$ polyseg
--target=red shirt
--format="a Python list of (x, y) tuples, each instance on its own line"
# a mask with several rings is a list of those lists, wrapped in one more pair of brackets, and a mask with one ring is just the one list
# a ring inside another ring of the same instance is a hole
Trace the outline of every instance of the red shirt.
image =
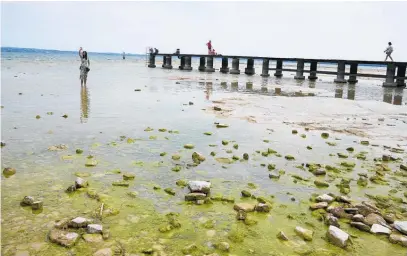
[(209, 42), (205, 45), (207, 45), (209, 50), (213, 48), (212, 47), (211, 42)]

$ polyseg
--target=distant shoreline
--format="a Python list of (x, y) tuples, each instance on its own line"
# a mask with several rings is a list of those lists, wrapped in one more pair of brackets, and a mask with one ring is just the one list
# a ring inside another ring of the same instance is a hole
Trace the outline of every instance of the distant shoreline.
[[(50, 49), (30, 48), (10, 47), (1, 47), (1, 51), (2, 53), (7, 52), (12, 52), (31, 53), (45, 53), (43, 54), (52, 53), (68, 53), (70, 54), (74, 53), (78, 53), (78, 51), (56, 50)], [(89, 52), (90, 54), (94, 54), (113, 55), (120, 55), (120, 56), (124, 53), (100, 52)], [(125, 53), (127, 57), (128, 56), (143, 56), (146, 54)]]

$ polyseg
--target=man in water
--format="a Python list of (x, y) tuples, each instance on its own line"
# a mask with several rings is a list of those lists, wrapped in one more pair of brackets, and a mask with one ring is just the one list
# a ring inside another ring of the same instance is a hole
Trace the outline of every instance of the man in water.
[(123, 59), (124, 61), (125, 59), (125, 53), (124, 51), (122, 55)]
[(392, 62), (393, 60), (391, 56), (391, 55), (393, 51), (392, 43), (390, 42), (388, 42), (388, 46), (384, 52), (386, 53), (386, 56), (385, 61), (387, 61), (388, 56), (391, 60)]
[(208, 40), (210, 41), (206, 44), (208, 48), (208, 55), (211, 55), (212, 51), (212, 47), (211, 40)]

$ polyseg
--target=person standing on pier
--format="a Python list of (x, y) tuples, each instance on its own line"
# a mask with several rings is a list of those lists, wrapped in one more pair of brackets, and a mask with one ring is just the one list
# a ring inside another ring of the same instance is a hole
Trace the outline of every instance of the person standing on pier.
[(208, 55), (211, 55), (212, 51), (212, 47), (211, 40), (208, 40), (210, 41), (206, 44), (208, 48)]
[(392, 62), (393, 60), (391, 56), (391, 55), (393, 51), (392, 43), (390, 42), (388, 42), (388, 46), (384, 52), (386, 53), (386, 56), (385, 61), (387, 61), (387, 58), (390, 58)]

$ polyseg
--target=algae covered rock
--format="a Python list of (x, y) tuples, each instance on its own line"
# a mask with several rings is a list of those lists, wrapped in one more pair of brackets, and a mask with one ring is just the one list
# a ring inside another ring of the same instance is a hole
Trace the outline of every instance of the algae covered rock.
[(143, 131), (149, 132), (155, 130), (153, 129), (154, 128), (148, 127)]
[(241, 193), (242, 197), (251, 197), (252, 195), (249, 191), (245, 190), (242, 190)]
[(83, 150), (81, 149), (76, 149), (76, 154), (82, 154), (83, 152)]
[(192, 253), (198, 249), (198, 248), (195, 244), (191, 244), (187, 246), (185, 246), (182, 250), (182, 252), (184, 255), (188, 255)]
[(56, 229), (52, 229), (49, 233), (48, 236), (51, 242), (56, 243), (65, 247), (67, 247), (69, 248), (75, 245), (75, 244), (79, 238), (79, 234), (78, 233), (72, 232)]
[(215, 126), (218, 128), (227, 128), (230, 126), (226, 124), (220, 124), (220, 123)]
[(310, 150), (314, 149), (310, 146), (305, 147), (309, 150)]
[(173, 172), (177, 172), (181, 171), (181, 166), (179, 165), (177, 165), (171, 169)]
[(324, 133), (326, 132), (322, 133), (321, 132), (321, 137), (325, 139), (327, 139), (329, 137), (329, 133)]
[(225, 140), (222, 140), (222, 145), (228, 145), (229, 142)]
[(253, 212), (255, 208), (255, 205), (248, 203), (238, 203), (234, 205), (233, 209), (237, 211)]
[(187, 186), (188, 182), (186, 180), (180, 179), (182, 180), (177, 180), (176, 183), (177, 186), (183, 187)]
[(215, 158), (216, 161), (223, 164), (229, 164), (233, 163), (233, 160), (229, 158), (222, 157), (220, 158)]
[(23, 206), (30, 206), (32, 205), (34, 201), (34, 197), (30, 196), (25, 196), (22, 200), (20, 204)]
[(235, 144), (234, 143), (233, 148), (237, 150), (239, 147), (239, 145), (238, 144)]
[(172, 154), (172, 159), (176, 161), (177, 161), (181, 159), (181, 156), (178, 154), (174, 154), (173, 156)]
[(193, 152), (192, 156), (192, 160), (196, 163), (200, 163), (206, 160), (206, 159), (202, 154), (197, 152)]
[(172, 196), (176, 194), (174, 190), (171, 188), (165, 188), (164, 190), (167, 194), (172, 195)]
[(348, 245), (349, 239), (349, 235), (345, 232), (338, 228), (334, 226), (329, 226), (329, 228), (326, 235), (329, 242), (339, 247), (344, 248)]
[(329, 187), (329, 183), (323, 181), (317, 180), (315, 180), (314, 183), (317, 187)]
[(14, 175), (16, 172), (16, 170), (15, 169), (10, 167), (7, 167), (3, 169), (3, 174), (5, 177), (9, 177)]
[(341, 158), (348, 158), (348, 155), (341, 153), (337, 153), (338, 157)]
[(113, 182), (112, 183), (113, 187), (114, 186), (129, 187), (129, 183), (125, 181), (115, 181)]
[(230, 247), (229, 243), (225, 242), (221, 242), (216, 244), (215, 243), (215, 248), (216, 248), (221, 251), (226, 252), (228, 252), (230, 248)]
[(243, 154), (243, 159), (247, 161), (248, 159), (249, 161), (249, 155), (246, 153)]
[(369, 145), (369, 141), (361, 141), (360, 144), (365, 145)]
[(99, 163), (94, 159), (87, 159), (86, 163), (85, 164), (86, 167), (93, 167), (97, 165)]
[(297, 226), (294, 231), (295, 231), (295, 233), (306, 241), (312, 241), (313, 237), (313, 234), (314, 232), (310, 230), (308, 230), (299, 226)]
[(193, 149), (195, 146), (192, 144), (185, 144), (184, 147), (186, 149)]
[(191, 201), (204, 200), (206, 198), (206, 194), (202, 193), (190, 193), (185, 195), (185, 201)]
[(286, 154), (285, 159), (290, 160), (295, 160), (294, 156), (290, 155), (287, 155)]
[(266, 212), (264, 213), (270, 212), (271, 208), (269, 204), (265, 203), (258, 203), (255, 207), (255, 211), (260, 212)]
[(135, 176), (134, 174), (130, 173), (124, 173), (123, 175), (123, 179), (126, 180), (134, 180)]
[(76, 188), (85, 188), (89, 186), (89, 185), (87, 181), (79, 177), (77, 179), (76, 177), (75, 184)]
[(281, 231), (277, 234), (277, 238), (284, 241), (288, 241), (289, 239), (288, 238), (283, 231)]

